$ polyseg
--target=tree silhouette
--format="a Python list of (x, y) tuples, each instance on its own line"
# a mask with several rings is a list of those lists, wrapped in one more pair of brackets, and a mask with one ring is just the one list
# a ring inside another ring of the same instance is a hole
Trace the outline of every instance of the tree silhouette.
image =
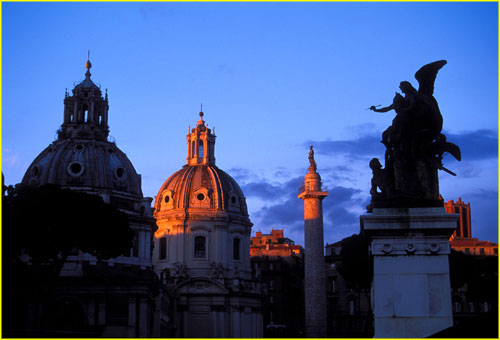
[(99, 260), (106, 259), (129, 254), (134, 233), (129, 226), (128, 219), (125, 213), (106, 203), (98, 196), (61, 188), (55, 185), (45, 185), (40, 187), (30, 188), (18, 188), (3, 199), (3, 210), (2, 227), (4, 264), (11, 265), (20, 265), (19, 256), (24, 255), (31, 265), (40, 267), (57, 277), (69, 255), (80, 251), (93, 255)]

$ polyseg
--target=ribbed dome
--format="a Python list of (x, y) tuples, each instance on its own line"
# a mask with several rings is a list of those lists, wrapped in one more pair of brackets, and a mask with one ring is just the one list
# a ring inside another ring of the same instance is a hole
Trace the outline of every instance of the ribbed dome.
[(214, 165), (207, 164), (194, 166), (185, 165), (182, 169), (176, 172), (165, 181), (158, 193), (155, 204), (155, 212), (156, 216), (176, 210), (197, 210), (201, 212), (205, 210), (210, 210), (220, 212), (226, 212), (230, 214), (236, 214), (248, 221), (248, 212), (245, 198), (240, 188), (234, 179), (226, 173)]
[(105, 141), (99, 141), (88, 139), (67, 139), (55, 141), (50, 145), (32, 162), (24, 176), (21, 184), (28, 185), (56, 184), (64, 187), (81, 188), (90, 191), (97, 191), (104, 189), (130, 194), (142, 197), (141, 180), (127, 156), (113, 143)]

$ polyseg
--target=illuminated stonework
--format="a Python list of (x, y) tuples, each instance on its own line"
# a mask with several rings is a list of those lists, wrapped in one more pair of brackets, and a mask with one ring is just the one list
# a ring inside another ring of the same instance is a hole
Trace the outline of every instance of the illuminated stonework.
[(305, 280), (305, 313), (306, 337), (326, 337), (327, 318), (326, 309), (326, 278), (324, 254), (324, 245), (323, 222), (322, 200), (328, 196), (328, 192), (322, 190), (321, 176), (316, 172), (316, 164), (313, 157), (314, 153), (312, 146), (309, 157), (310, 163), (309, 171), (305, 176), (304, 185), (301, 189), (298, 198), (304, 200), (304, 228), (305, 254), (304, 258)]
[(177, 310), (183, 310), (183, 316), (177, 318), (177, 337), (262, 337), (262, 319), (260, 299), (260, 288), (252, 278), (249, 252), (251, 227), (244, 195), (235, 180), (215, 165), (215, 135), (205, 125), (201, 111), (197, 126), (187, 134), (188, 153), (186, 165), (167, 179), (160, 189), (156, 197), (154, 214), (159, 228), (155, 234), (153, 261), (157, 273), (179, 298), (177, 302)]

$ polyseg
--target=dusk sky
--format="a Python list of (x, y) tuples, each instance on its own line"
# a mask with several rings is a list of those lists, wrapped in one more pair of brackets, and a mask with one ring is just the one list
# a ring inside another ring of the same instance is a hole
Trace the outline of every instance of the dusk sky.
[(463, 200), (471, 203), (472, 237), (498, 242), (498, 6), (496, 2), (478, 3), (183, 3), (3, 3), (2, 8), (2, 168), (7, 185), (19, 183), (33, 159), (56, 138), (56, 131), (62, 123), (64, 92), (83, 79), (89, 48), (93, 81), (108, 89), (110, 134), (142, 176), (144, 196), (154, 197), (165, 180), (186, 163), (188, 126), (195, 127), (201, 103), (207, 124), (215, 129), (217, 139), (215, 148), (216, 164), (236, 179), (246, 196), (254, 233), (284, 228), (286, 236), (303, 245), (303, 201), (297, 199), (298, 189), (307, 171), (309, 145), (314, 144), (318, 171), (330, 194), (324, 201), (325, 242), (332, 243), (359, 231), (359, 218), (369, 201), (371, 171), (367, 164), (372, 157), (383, 159), (382, 133), (391, 123), (395, 112), (377, 113), (367, 110), (370, 105), (390, 105), (401, 80), (408, 80), (418, 89), (414, 74), (422, 65), (441, 59), (448, 61), (436, 78), (434, 95), (440, 106), (447, 140), (461, 146), (462, 163), (447, 154), (443, 165), (458, 174), (457, 178), (440, 171), (440, 190), (445, 200)]

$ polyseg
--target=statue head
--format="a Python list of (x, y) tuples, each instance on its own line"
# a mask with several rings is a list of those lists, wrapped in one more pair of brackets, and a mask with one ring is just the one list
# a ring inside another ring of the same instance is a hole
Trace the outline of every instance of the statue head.
[(382, 167), (382, 166), (378, 158), (373, 158), (369, 163), (370, 168), (375, 172), (376, 171), (381, 169)]
[(409, 93), (416, 92), (416, 89), (412, 86), (410, 82), (406, 81), (402, 81), (401, 83), (400, 81), (400, 86), (399, 86), (402, 92), (406, 94)]

